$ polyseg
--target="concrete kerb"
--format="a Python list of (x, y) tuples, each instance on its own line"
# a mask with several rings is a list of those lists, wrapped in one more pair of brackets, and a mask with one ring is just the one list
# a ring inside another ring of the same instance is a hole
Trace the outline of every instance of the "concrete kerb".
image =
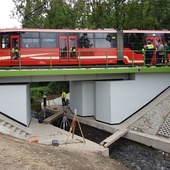
[(147, 146), (150, 146), (156, 149), (162, 150), (162, 151), (170, 153), (170, 140), (167, 138), (162, 137), (148, 134), (143, 133), (129, 130), (129, 132), (123, 137), (130, 140), (135, 141), (139, 143), (143, 144)]
[[(170, 140), (167, 138), (159, 136), (152, 135), (136, 131), (130, 130), (122, 137), (136, 142), (143, 144), (147, 146), (150, 146), (156, 149), (162, 150), (162, 151), (170, 153)], [(88, 124), (88, 125), (99, 129), (104, 130), (110, 133), (115, 133), (117, 131), (122, 129), (122, 127), (117, 127), (119, 126), (114, 127), (114, 125), (103, 125), (103, 123), (99, 122), (97, 122), (93, 120), (89, 121), (91, 120), (87, 118), (81, 118), (79, 119), (81, 123)], [(97, 123), (94, 123), (95, 122)]]

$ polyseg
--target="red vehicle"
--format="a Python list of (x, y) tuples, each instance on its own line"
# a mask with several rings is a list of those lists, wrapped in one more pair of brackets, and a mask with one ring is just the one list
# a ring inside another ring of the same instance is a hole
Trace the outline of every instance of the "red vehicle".
[[(16, 66), (20, 65), (25, 66), (58, 66), (87, 65), (112, 65), (121, 64), (128, 65), (137, 64), (139, 65), (144, 63), (142, 52), (143, 45), (149, 40), (156, 46), (159, 40), (166, 41), (170, 46), (170, 31), (162, 30), (163, 31), (145, 30), (129, 30), (119, 31), (112, 29), (100, 29), (96, 30), (78, 29), (73, 30), (71, 29), (17, 29), (0, 29), (0, 66)], [(153, 58), (153, 63), (155, 63), (155, 55)]]

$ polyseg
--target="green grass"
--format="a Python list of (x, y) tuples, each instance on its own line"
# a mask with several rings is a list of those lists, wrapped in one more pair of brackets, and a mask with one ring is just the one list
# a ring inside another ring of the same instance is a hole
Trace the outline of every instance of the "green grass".
[(139, 73), (139, 68), (140, 68), (140, 72), (147, 73), (153, 73), (158, 72), (162, 73), (166, 72), (170, 72), (170, 67), (121, 67), (119, 68), (90, 68), (72, 69), (49, 69), (31, 70), (12, 70), (0, 71), (0, 77), (19, 76), (35, 76), (60, 75), (77, 75), (94, 74), (109, 74), (128, 73)]

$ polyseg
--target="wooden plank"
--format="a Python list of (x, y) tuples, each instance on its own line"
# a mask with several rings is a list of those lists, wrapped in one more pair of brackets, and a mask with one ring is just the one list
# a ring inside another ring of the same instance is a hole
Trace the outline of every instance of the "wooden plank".
[(112, 135), (107, 138), (100, 143), (100, 145), (105, 146), (103, 147), (107, 147), (111, 144), (117, 140), (121, 137), (125, 135), (128, 131), (128, 129), (122, 129), (120, 130), (119, 130)]
[(57, 119), (64, 113), (62, 112), (58, 112), (53, 115), (43, 120), (43, 123), (49, 124), (56, 120)]

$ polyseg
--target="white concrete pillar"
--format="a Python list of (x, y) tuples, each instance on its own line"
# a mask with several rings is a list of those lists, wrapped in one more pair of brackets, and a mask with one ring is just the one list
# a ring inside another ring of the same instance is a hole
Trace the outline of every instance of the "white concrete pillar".
[(29, 84), (9, 84), (11, 85), (6, 84), (4, 85), (0, 85), (0, 95), (1, 93), (0, 102), (0, 112), (1, 112), (5, 115), (6, 115), (15, 120), (27, 126), (28, 126), (31, 120), (31, 115), (30, 96), (30, 88)]
[(94, 100), (94, 82), (92, 81), (73, 81), (71, 82), (70, 83), (70, 108), (71, 108), (73, 112), (75, 108), (76, 110), (77, 108), (77, 114), (81, 116), (94, 116), (94, 105), (95, 107)]
[(125, 80), (119, 81), (121, 80), (107, 81), (97, 81), (96, 84), (96, 112), (95, 117), (97, 120), (111, 124), (119, 124), (137, 111), (153, 99), (170, 85), (170, 74), (160, 73), (154, 74), (136, 74), (135, 79), (133, 80)]

